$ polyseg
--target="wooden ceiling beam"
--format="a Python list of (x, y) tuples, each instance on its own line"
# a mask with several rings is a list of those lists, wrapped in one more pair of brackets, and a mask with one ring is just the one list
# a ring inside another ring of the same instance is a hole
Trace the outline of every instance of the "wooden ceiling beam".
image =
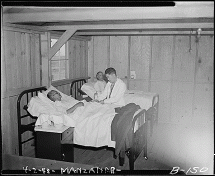
[(3, 27), (6, 27), (17, 28), (29, 30), (43, 32), (47, 32), (47, 28), (42, 26), (27, 25), (12, 24), (8, 23), (3, 23)]
[[(75, 36), (105, 36), (126, 35), (124, 36), (133, 35), (191, 35), (196, 35), (196, 31), (190, 31), (186, 30), (188, 31), (112, 31), (110, 32), (106, 31), (102, 31), (96, 32), (98, 31), (87, 32), (89, 31), (77, 32), (75, 34)], [(201, 33), (201, 35), (213, 35), (214, 33), (214, 31), (206, 31), (202, 30)]]
[(145, 29), (161, 29), (159, 28), (166, 29), (173, 29), (178, 28), (176, 29), (185, 28), (191, 29), (194, 28), (214, 28), (214, 24), (212, 23), (164, 23), (166, 24), (160, 23), (146, 23), (142, 24), (115, 24), (97, 25), (76, 25), (74, 26), (70, 25), (60, 26), (62, 25), (56, 26), (46, 26), (45, 28), (48, 30), (66, 30), (70, 29), (75, 28), (78, 30), (94, 30), (107, 29), (105, 30), (111, 29), (109, 30), (116, 29), (114, 30), (123, 29)]
[[(54, 33), (58, 33), (60, 37), (64, 31), (73, 29), (76, 30), (81, 30), (81, 32), (77, 31), (75, 35), (103, 35), (111, 34), (109, 35), (118, 34), (139, 34), (144, 33), (153, 34), (157, 33), (152, 30), (152, 29), (162, 31), (165, 31), (160, 33), (166, 34), (165, 29), (168, 29), (169, 31), (173, 31), (177, 29), (179, 31), (189, 31), (193, 29), (194, 30), (199, 29), (197, 28), (208, 29), (204, 31), (201, 32), (204, 32), (209, 30), (213, 31), (214, 29), (214, 23), (210, 22), (200, 23), (195, 23), (197, 22), (193, 23), (153, 23), (147, 24), (149, 23), (137, 24), (121, 24), (91, 25), (72, 25), (60, 26), (62, 25), (56, 26), (40, 26), (42, 27), (36, 26), (23, 25), (11, 24), (5, 24), (3, 25), (3, 29), (8, 29), (6, 30), (13, 29), (28, 30), (32, 31), (45, 32), (50, 31)], [(56, 32), (53, 30), (62, 30), (62, 32)], [(114, 32), (112, 31), (107, 31), (110, 30), (115, 30)], [(178, 32), (171, 32), (172, 34)], [(93, 30), (91, 31), (88, 30)], [(100, 30), (105, 30), (103, 31)], [(144, 31), (149, 31), (147, 32)]]
[[(91, 39), (91, 37), (89, 36), (79, 36), (75, 35), (76, 33), (68, 40), (73, 39), (71, 40), (85, 41), (90, 41)], [(58, 31), (53, 31), (49, 32), (51, 33), (51, 38), (54, 38), (59, 39), (65, 31), (60, 32)]]
[(53, 22), (43, 22), (25, 23), (17, 23), (15, 24), (22, 25), (27, 25), (32, 26), (30, 25), (37, 26), (53, 26), (57, 25), (58, 26), (69, 25), (73, 26), (78, 25), (95, 25), (118, 24), (133, 24), (158, 23), (212, 23), (214, 22), (214, 18), (172, 18), (170, 19), (142, 19), (124, 20), (110, 20), (92, 21), (69, 21), (63, 22), (65, 21)]
[(49, 59), (51, 59), (58, 51), (65, 43), (76, 31), (76, 29), (72, 29), (65, 31), (63, 34), (51, 48), (50, 47), (49, 54)]
[(44, 32), (38, 31), (31, 29), (25, 29), (27, 28), (23, 29), (24, 28), (11, 27), (3, 26), (3, 30), (7, 31), (22, 32), (29, 33), (33, 33), (44, 34)]

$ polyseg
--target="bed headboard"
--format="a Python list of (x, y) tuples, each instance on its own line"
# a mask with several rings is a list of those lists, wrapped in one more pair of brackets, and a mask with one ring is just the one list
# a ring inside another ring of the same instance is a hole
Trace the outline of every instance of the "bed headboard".
[(82, 95), (80, 91), (83, 84), (87, 83), (87, 80), (91, 77), (86, 77), (82, 78), (78, 78), (73, 80), (71, 84), (70, 91), (70, 95), (72, 95), (76, 100), (77, 98), (77, 97)]
[[(47, 90), (48, 89), (44, 86), (42, 87), (32, 88), (24, 91), (18, 96), (17, 103), (17, 109), (18, 127), (18, 133), (19, 151), (19, 155), (22, 156), (22, 144), (23, 144), (35, 138), (33, 137), (29, 138), (24, 140), (23, 142), (22, 138), (22, 134), (26, 131), (30, 131), (34, 132), (34, 127), (35, 121), (28, 124), (22, 124), (22, 119), (29, 117), (33, 119), (36, 119), (37, 117), (32, 116), (27, 110), (28, 107), (27, 107), (29, 100), (30, 102), (31, 97), (37, 96), (39, 91), (40, 92)], [(25, 113), (24, 113), (22, 109), (26, 110), (25, 111)]]

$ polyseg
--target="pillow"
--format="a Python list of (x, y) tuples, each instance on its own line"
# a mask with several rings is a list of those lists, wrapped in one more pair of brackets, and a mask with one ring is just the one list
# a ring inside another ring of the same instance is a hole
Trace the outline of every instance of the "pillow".
[(93, 99), (94, 99), (94, 95), (96, 92), (95, 88), (94, 87), (94, 83), (86, 83), (82, 85), (81, 90), (87, 94), (87, 95)]
[(124, 99), (126, 104), (133, 103), (137, 104), (138, 105), (143, 109), (144, 109), (148, 110), (152, 105), (152, 101), (155, 94), (155, 93), (139, 91), (137, 90), (131, 90), (127, 91), (124, 95)]
[[(68, 97), (72, 97), (70, 96), (69, 96), (63, 93), (53, 86), (51, 85), (47, 90), (42, 93), (48, 98), (47, 96), (48, 92), (51, 92), (49, 91), (54, 90), (60, 93), (62, 97), (62, 100), (64, 100), (68, 98)], [(50, 99), (50, 101), (51, 101), (51, 100)]]
[(49, 105), (52, 105), (53, 104), (53, 100), (52, 102), (47, 96), (47, 93), (46, 95), (43, 93), (38, 92), (38, 97), (45, 103)]
[(56, 111), (53, 105), (51, 100), (48, 98), (42, 93), (38, 92), (38, 96), (32, 97), (29, 103), (28, 104), (28, 110), (31, 115), (35, 116), (39, 116), (39, 115), (44, 113), (45, 114), (51, 114), (55, 112), (56, 112)]

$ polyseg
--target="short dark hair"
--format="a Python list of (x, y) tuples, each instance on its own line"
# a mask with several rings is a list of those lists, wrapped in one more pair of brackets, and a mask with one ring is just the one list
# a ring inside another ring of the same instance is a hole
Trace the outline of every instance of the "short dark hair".
[(47, 93), (47, 97), (50, 99), (51, 99), (52, 91), (50, 91)]
[(113, 74), (113, 72), (116, 76), (116, 70), (114, 68), (110, 67), (111, 68), (107, 68), (105, 71), (105, 74)]
[(50, 100), (55, 101), (52, 96), (55, 92), (58, 92), (54, 90), (52, 90), (48, 92), (47, 95), (47, 96)]

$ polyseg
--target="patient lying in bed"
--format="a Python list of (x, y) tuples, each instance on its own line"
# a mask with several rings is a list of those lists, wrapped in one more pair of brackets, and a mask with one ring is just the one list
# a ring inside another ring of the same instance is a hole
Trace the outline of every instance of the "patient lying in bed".
[(95, 102), (78, 101), (72, 97), (67, 95), (53, 87), (50, 87), (47, 91), (43, 92), (38, 92), (38, 96), (33, 96), (28, 104), (28, 112), (32, 115), (38, 117), (34, 126), (45, 129), (48, 129), (53, 126), (57, 129), (59, 129), (64, 125), (70, 127), (74, 127), (74, 136), (73, 140), (74, 144), (99, 147), (107, 145), (107, 146), (114, 147), (115, 145), (115, 141), (111, 141), (111, 123), (113, 119), (115, 114), (114, 107), (112, 104), (102, 104)]
[(79, 102), (74, 105), (75, 106), (69, 107), (68, 108), (68, 104), (67, 104), (63, 101), (61, 101), (61, 99), (62, 97), (60, 93), (55, 90), (50, 90), (52, 91), (48, 92), (47, 96), (50, 100), (54, 102), (54, 105), (57, 110), (63, 113), (69, 114), (73, 112), (74, 112), (75, 109), (79, 107), (84, 106), (84, 103), (83, 102)]

